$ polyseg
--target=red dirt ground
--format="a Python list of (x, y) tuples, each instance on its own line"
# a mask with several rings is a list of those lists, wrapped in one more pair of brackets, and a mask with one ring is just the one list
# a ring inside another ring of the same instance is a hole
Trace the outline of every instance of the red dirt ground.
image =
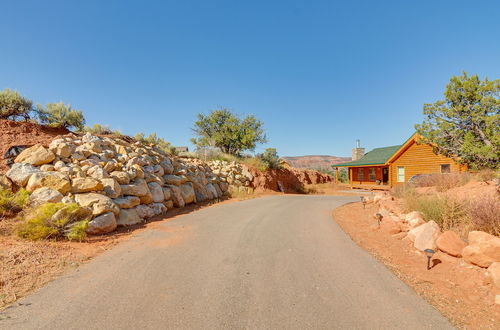
[(8, 169), (6, 161), (3, 157), (10, 147), (14, 146), (23, 145), (31, 146), (39, 143), (45, 146), (47, 146), (54, 137), (68, 133), (69, 131), (63, 128), (55, 128), (43, 126), (34, 123), (26, 122), (19, 122), (7, 120), (0, 120), (0, 173), (5, 173)]
[(500, 329), (500, 305), (495, 305), (495, 294), (500, 294), (500, 290), (494, 287), (486, 278), (485, 269), (468, 264), (461, 259), (452, 257), (444, 253), (438, 251), (433, 258), (435, 265), (431, 270), (426, 270), (426, 257), (418, 251), (406, 240), (401, 240), (377, 228), (373, 216), (378, 208), (372, 204), (368, 204), (364, 210), (361, 203), (352, 203), (335, 210), (333, 216), (342, 228), (355, 242), (373, 255), (382, 262), (421, 296), (434, 306), (460, 328), (467, 329)]

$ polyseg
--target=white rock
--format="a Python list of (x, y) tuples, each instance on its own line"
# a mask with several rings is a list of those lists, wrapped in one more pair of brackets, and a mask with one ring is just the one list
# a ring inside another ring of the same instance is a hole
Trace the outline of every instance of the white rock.
[(41, 172), (38, 168), (35, 167), (30, 164), (22, 163), (16, 163), (18, 164), (13, 164), (11, 168), (7, 171), (6, 176), (13, 182), (17, 185), (23, 187), (27, 184), (29, 179), (33, 174)]
[(116, 218), (114, 213), (109, 212), (96, 217), (88, 223), (88, 228), (87, 226), (86, 232), (93, 235), (109, 233), (115, 230), (117, 226)]
[(56, 203), (61, 202), (62, 198), (63, 200), (63, 195), (58, 191), (54, 189), (47, 187), (43, 187), (36, 189), (30, 196), (30, 203), (37, 205), (39, 204), (52, 203)]
[(153, 202), (156, 203), (160, 203), (164, 201), (164, 193), (161, 186), (158, 183), (154, 182), (150, 182), (152, 183), (148, 183), (148, 186), (150, 191), (152, 195)]

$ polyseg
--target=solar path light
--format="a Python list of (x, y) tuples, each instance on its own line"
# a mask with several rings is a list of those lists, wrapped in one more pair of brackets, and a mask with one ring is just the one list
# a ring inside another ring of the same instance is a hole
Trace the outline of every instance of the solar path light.
[(425, 249), (424, 251), (427, 257), (427, 270), (430, 270), (431, 269), (430, 264), (431, 259), (435, 252), (433, 249)]
[(376, 217), (378, 223), (378, 227), (380, 228), (381, 222), (383, 218), (382, 214), (380, 213), (376, 213), (375, 217)]
[(363, 205), (364, 210), (365, 208), (366, 202), (366, 198), (363, 196), (361, 196), (360, 199)]

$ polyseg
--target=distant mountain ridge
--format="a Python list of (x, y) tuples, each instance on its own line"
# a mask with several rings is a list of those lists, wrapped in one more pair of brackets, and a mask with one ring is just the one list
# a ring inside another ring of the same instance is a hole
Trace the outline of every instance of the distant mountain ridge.
[(346, 162), (351, 161), (351, 157), (340, 157), (328, 155), (307, 155), (303, 156), (290, 156), (280, 157), (283, 159), (291, 166), (295, 168), (320, 169), (332, 170), (332, 165)]

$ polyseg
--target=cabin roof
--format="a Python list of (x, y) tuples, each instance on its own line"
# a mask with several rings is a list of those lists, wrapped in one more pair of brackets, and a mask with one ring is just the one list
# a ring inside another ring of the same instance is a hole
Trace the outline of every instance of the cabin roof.
[(358, 160), (345, 163), (339, 164), (334, 165), (334, 167), (351, 167), (355, 166), (376, 165), (384, 165), (401, 147), (401, 145), (392, 146), (379, 148), (376, 148), (367, 153), (361, 158)]

